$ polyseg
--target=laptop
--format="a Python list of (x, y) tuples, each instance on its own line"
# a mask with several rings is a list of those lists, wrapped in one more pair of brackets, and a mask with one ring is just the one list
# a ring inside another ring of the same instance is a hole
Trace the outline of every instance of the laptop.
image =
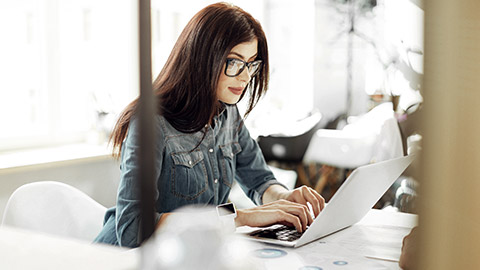
[[(274, 244), (290, 247), (299, 247), (348, 227), (356, 223), (362, 219), (388, 189), (412, 162), (415, 157), (414, 155), (409, 155), (359, 167), (355, 169), (336, 192), (329, 202), (303, 234), (298, 233), (294, 228), (289, 228), (283, 225), (276, 225), (246, 233), (249, 238), (253, 240)], [(293, 241), (292, 238), (298, 238)]]

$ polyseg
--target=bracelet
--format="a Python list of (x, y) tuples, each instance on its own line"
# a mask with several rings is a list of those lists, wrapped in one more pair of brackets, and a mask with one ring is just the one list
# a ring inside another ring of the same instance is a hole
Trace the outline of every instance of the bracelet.
[(234, 232), (236, 228), (235, 223), (235, 219), (237, 216), (235, 205), (232, 203), (227, 203), (219, 205), (216, 208), (219, 219), (222, 224), (223, 227), (229, 232)]

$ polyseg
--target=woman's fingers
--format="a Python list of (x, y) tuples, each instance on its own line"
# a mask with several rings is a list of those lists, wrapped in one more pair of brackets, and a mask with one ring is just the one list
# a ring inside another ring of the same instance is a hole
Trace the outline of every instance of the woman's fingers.
[(310, 187), (303, 186), (286, 193), (285, 200), (279, 200), (268, 203), (264, 205), (249, 209), (244, 212), (242, 210), (242, 215), (245, 214), (245, 225), (257, 227), (264, 226), (269, 226), (275, 224), (285, 224), (293, 226), (300, 232), (302, 232), (314, 221), (309, 208), (308, 203), (312, 206), (312, 210), (315, 216), (318, 216), (325, 206), (325, 202), (322, 196)]
[(325, 200), (319, 193), (314, 190), (313, 190), (312, 194), (316, 197), (319, 202), (320, 206), (320, 211), (322, 211), (325, 207)]
[(299, 217), (290, 213), (286, 212), (282, 210), (277, 210), (277, 219), (276, 223), (281, 223), (285, 224), (286, 221), (289, 224), (294, 226), (298, 232), (303, 232), (306, 228), (302, 223)]
[(305, 230), (309, 224), (310, 225), (313, 221), (313, 220), (308, 210), (308, 208), (303, 205), (296, 204), (296, 205), (287, 206), (283, 208), (283, 211), (288, 212), (286, 213), (292, 214), (296, 216), (300, 219), (302, 225), (302, 229)]
[(323, 197), (314, 190), (312, 188), (305, 186), (303, 186), (298, 188), (291, 191), (289, 196), (287, 196), (287, 200), (295, 202), (300, 204), (307, 205), (307, 201), (312, 207), (312, 209), (315, 217), (319, 215), (320, 211), (322, 211), (325, 205), (325, 201), (324, 201)]
[(293, 194), (293, 198), (295, 202), (305, 205), (306, 205), (307, 201), (304, 195), (305, 190), (306, 186), (303, 186), (299, 188), (294, 190), (292, 194)]
[(315, 217), (319, 215), (320, 211), (323, 209), (324, 205), (324, 201), (322, 197), (314, 190), (308, 187), (304, 186), (303, 189), (303, 195), (306, 200), (307, 201), (311, 204), (314, 212)]
[(300, 204), (284, 200), (280, 200), (278, 201), (272, 202), (265, 205), (259, 207), (259, 208), (264, 209), (272, 209), (270, 210), (278, 209), (296, 216), (299, 218), (302, 225), (303, 230), (304, 229), (313, 222), (313, 218), (310, 214), (308, 207), (305, 206)]

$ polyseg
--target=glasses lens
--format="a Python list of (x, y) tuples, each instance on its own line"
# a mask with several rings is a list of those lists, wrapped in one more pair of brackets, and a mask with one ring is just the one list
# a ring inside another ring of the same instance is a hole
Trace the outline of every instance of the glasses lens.
[(247, 68), (248, 66), (248, 72), (250, 77), (254, 76), (259, 70), (262, 63), (262, 62), (263, 61), (259, 60), (253, 62), (247, 63), (241, 60), (237, 59), (227, 59), (226, 61), (225, 74), (226, 75), (230, 77), (235, 77), (242, 73), (246, 66)]
[(260, 68), (262, 61), (260, 60), (256, 60), (258, 61), (251, 62), (248, 68), (249, 73), (250, 77), (254, 76), (260, 69)]
[(243, 70), (245, 66), (245, 63), (242, 61), (235, 59), (227, 59), (225, 73), (227, 76), (234, 77), (239, 75)]

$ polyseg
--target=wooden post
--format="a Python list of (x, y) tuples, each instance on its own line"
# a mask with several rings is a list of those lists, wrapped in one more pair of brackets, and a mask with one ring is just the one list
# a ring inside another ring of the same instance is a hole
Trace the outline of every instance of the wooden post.
[(140, 156), (139, 160), (140, 176), (138, 180), (140, 182), (141, 202), (141, 225), (140, 230), (141, 242), (147, 240), (153, 233), (155, 228), (154, 219), (154, 190), (156, 187), (154, 183), (155, 135), (155, 130), (152, 124), (155, 111), (155, 104), (152, 89), (151, 52), (151, 17), (150, 0), (139, 0), (138, 11), (139, 33), (139, 56), (140, 94), (138, 111), (140, 122)]
[(480, 0), (425, 0), (425, 50), (424, 105), (421, 111), (422, 117), (420, 125), (423, 137), (423, 149), (419, 176), (420, 184), (420, 252), (417, 257), (418, 269), (478, 269), (480, 265), (480, 101)]

